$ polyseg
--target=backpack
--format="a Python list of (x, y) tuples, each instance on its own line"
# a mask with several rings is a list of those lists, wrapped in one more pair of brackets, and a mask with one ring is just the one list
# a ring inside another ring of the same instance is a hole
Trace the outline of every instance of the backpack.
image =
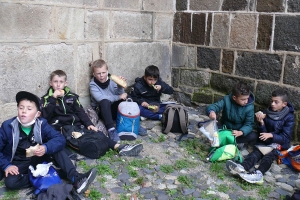
[(80, 154), (93, 159), (97, 159), (106, 154), (106, 153), (109, 149), (108, 143), (106, 141), (104, 137), (106, 137), (103, 133), (99, 131), (97, 132), (84, 128), (83, 126), (80, 128), (76, 126), (68, 125), (66, 125), (62, 127), (62, 133), (66, 139), (68, 147), (69, 146)]
[(178, 133), (187, 134), (188, 132), (188, 114), (187, 112), (182, 105), (176, 104), (168, 104), (165, 109), (162, 115), (162, 132), (166, 134), (167, 134), (170, 132), (174, 133)]
[(120, 139), (123, 140), (135, 140), (139, 132), (140, 124), (140, 110), (138, 105), (135, 101), (134, 103), (131, 98), (126, 99), (128, 100), (122, 102), (118, 105), (118, 109), (116, 123), (116, 129), (119, 134)]
[(285, 164), (292, 169), (297, 170), (295, 171), (300, 171), (300, 145), (295, 145), (297, 146), (293, 146), (287, 150), (281, 151), (278, 157), (278, 164)]

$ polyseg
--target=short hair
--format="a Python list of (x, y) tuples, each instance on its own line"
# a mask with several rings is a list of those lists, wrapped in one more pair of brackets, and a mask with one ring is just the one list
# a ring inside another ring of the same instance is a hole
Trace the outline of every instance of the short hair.
[(237, 83), (232, 89), (232, 95), (238, 97), (241, 95), (250, 95), (250, 90), (248, 85), (247, 87), (247, 84), (241, 81)]
[(65, 72), (62, 70), (57, 70), (53, 71), (50, 75), (50, 81), (52, 81), (53, 77), (57, 75), (57, 76), (61, 77), (65, 77), (65, 80), (67, 80), (67, 76)]
[(147, 77), (151, 77), (159, 79), (158, 78), (160, 77), (159, 72), (159, 70), (157, 66), (151, 65), (147, 67), (146, 67), (144, 76)]
[(271, 97), (279, 97), (281, 98), (283, 102), (288, 102), (288, 94), (286, 90), (281, 88), (277, 88), (279, 89), (274, 90), (271, 95), (273, 96)]
[(108, 71), (108, 66), (106, 62), (104, 60), (100, 59), (93, 61), (89, 63), (89, 65), (91, 69), (91, 77), (93, 77), (93, 73), (95, 68), (101, 68), (105, 66), (106, 66), (106, 67)]

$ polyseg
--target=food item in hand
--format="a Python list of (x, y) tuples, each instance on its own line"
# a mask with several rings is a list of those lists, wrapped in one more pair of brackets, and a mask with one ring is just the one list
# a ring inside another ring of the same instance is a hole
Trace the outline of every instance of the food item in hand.
[(254, 114), (257, 116), (261, 114), (264, 116), (261, 118), (265, 118), (266, 117), (266, 113), (265, 115), (262, 111), (259, 111)]
[(154, 85), (151, 86), (156, 90), (157, 90), (157, 87)]
[(61, 94), (61, 96), (64, 96), (65, 92), (64, 90), (59, 90)]
[(30, 146), (30, 147), (26, 149), (26, 157), (30, 157), (34, 156), (34, 151), (38, 149), (40, 145), (38, 144), (34, 146)]
[(159, 106), (155, 105), (149, 105), (148, 108), (150, 110), (153, 112), (158, 112), (159, 110)]
[(76, 139), (81, 137), (82, 135), (82, 133), (78, 132), (74, 132), (76, 131), (72, 132), (72, 137)]
[(109, 78), (115, 82), (120, 86), (124, 88), (128, 87), (127, 86), (127, 85), (126, 81), (122, 79), (118, 76), (114, 75), (110, 75), (110, 77)]

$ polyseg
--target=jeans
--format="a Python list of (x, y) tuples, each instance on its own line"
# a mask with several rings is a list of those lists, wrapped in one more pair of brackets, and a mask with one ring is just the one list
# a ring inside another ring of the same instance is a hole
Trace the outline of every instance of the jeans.
[(104, 99), (100, 101), (98, 105), (99, 107), (99, 118), (103, 120), (107, 130), (114, 127), (114, 120), (116, 120), (117, 115), (118, 105), (124, 100), (120, 100), (118, 101), (112, 102), (106, 99)]
[(139, 104), (140, 112), (140, 116), (150, 119), (156, 120), (160, 120), (162, 118), (158, 115), (161, 115), (164, 111), (167, 104), (160, 104), (160, 107), (158, 112), (153, 112), (150, 110), (140, 105)]

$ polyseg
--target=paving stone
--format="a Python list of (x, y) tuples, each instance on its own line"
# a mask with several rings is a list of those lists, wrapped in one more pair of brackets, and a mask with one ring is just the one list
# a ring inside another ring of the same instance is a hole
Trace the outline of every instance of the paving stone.
[(195, 192), (195, 189), (193, 188), (183, 188), (181, 191), (184, 196), (190, 195), (191, 194)]
[(293, 192), (293, 187), (285, 183), (282, 183), (281, 186), (282, 189), (285, 190), (289, 192)]
[(258, 12), (284, 12), (284, 7), (285, 1), (283, 0), (257, 0), (257, 6), (256, 8)]

